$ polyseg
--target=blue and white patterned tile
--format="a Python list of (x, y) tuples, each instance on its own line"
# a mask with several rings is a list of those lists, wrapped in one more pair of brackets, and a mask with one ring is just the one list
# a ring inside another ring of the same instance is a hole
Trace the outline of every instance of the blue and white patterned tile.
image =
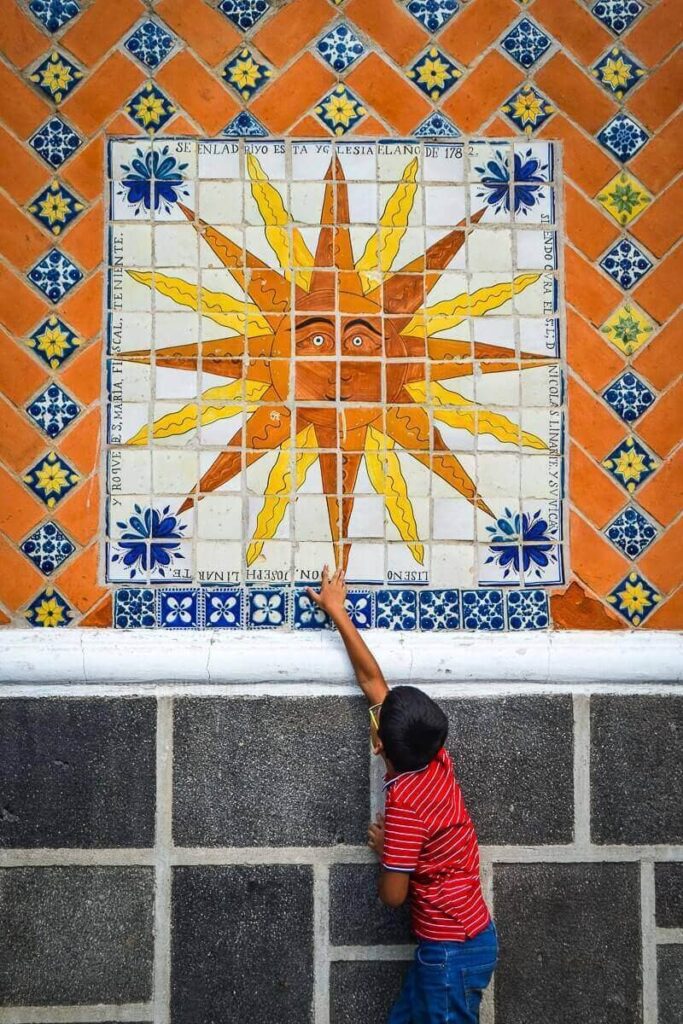
[(78, 416), (81, 410), (79, 405), (62, 389), (56, 383), (51, 383), (48, 387), (33, 399), (26, 407), (27, 414), (48, 437), (55, 438)]
[(455, 630), (460, 627), (460, 595), (457, 589), (439, 589), (437, 590), (426, 590), (418, 592), (419, 618), (419, 628), (426, 631)]
[(416, 138), (427, 137), (448, 137), (446, 138), (456, 137), (461, 134), (455, 124), (444, 115), (437, 111), (433, 111), (418, 127), (413, 134)]
[(243, 33), (254, 27), (261, 18), (266, 14), (270, 7), (269, 0), (221, 0), (217, 8)]
[(244, 100), (250, 100), (258, 91), (272, 76), (272, 71), (268, 65), (259, 61), (258, 57), (247, 48), (242, 48), (224, 67), (222, 75), (228, 84), (233, 87)]
[(600, 262), (600, 266), (625, 290), (633, 289), (640, 281), (653, 267), (651, 260), (628, 238), (623, 238), (612, 247)]
[(321, 122), (337, 136), (343, 135), (358, 124), (367, 113), (366, 109), (358, 98), (342, 84), (340, 84), (325, 96), (315, 108), (315, 112)]
[(655, 401), (655, 395), (633, 371), (627, 371), (614, 381), (603, 393), (603, 397), (607, 403), (625, 422), (630, 423), (638, 419)]
[(42, 457), (23, 475), (22, 479), (30, 488), (37, 497), (46, 504), (48, 508), (52, 508), (65, 497), (80, 480), (80, 475), (73, 470), (69, 463), (52, 450), (47, 455)]
[(36, 566), (43, 574), (47, 576), (60, 567), (67, 558), (75, 551), (75, 547), (58, 525), (52, 522), (46, 522), (25, 539), (21, 546), (22, 551)]
[(52, 51), (34, 70), (30, 76), (30, 81), (37, 85), (50, 101), (59, 104), (67, 97), (83, 77), (83, 72), (68, 58), (63, 54), (57, 51)]
[(626, 162), (636, 155), (649, 140), (649, 136), (641, 126), (631, 117), (621, 111), (601, 130), (597, 137), (599, 142), (621, 162)]
[(420, 90), (433, 101), (440, 99), (455, 83), (462, 75), (462, 71), (450, 60), (448, 56), (435, 47), (431, 47), (427, 52), (421, 55), (407, 72), (407, 76), (413, 80)]
[(135, 218), (175, 219), (179, 216), (177, 205), (180, 201), (187, 203), (193, 200), (193, 183), (187, 180), (188, 163), (172, 153), (168, 145), (158, 145), (153, 148), (144, 146), (135, 148), (128, 163), (121, 163), (122, 176), (113, 182), (113, 205), (115, 218), (129, 219), (132, 213)]
[(661, 600), (661, 596), (651, 584), (643, 577), (634, 571), (618, 584), (606, 599), (630, 625), (639, 626), (650, 614)]
[(200, 591), (196, 589), (177, 588), (179, 589), (162, 589), (159, 593), (159, 626), (166, 628), (179, 629), (196, 629), (201, 627)]
[(506, 593), (508, 628), (512, 631), (545, 629), (549, 626), (550, 620), (548, 605), (548, 596), (546, 591), (535, 589), (528, 590), (512, 590)]
[(607, 457), (601, 463), (619, 483), (630, 493), (634, 493), (652, 474), (659, 467), (660, 463), (640, 442), (637, 438), (630, 436), (619, 443)]
[(501, 108), (502, 112), (524, 133), (530, 135), (543, 124), (544, 124), (555, 111), (555, 107), (548, 101), (544, 95), (530, 85), (527, 84), (510, 97)]
[(168, 57), (175, 43), (175, 38), (165, 27), (154, 21), (147, 19), (141, 24), (125, 39), (124, 46), (143, 66), (154, 70)]
[(507, 217), (512, 211), (519, 220), (541, 207), (547, 200), (547, 184), (551, 172), (549, 162), (531, 148), (536, 143), (530, 143), (526, 149), (515, 149), (513, 157), (513, 170), (511, 179), (509, 151), (499, 148), (488, 154), (485, 164), (476, 164), (474, 170), (479, 176), (476, 189), (476, 198), (484, 200), (493, 214), (503, 214)]
[(396, 631), (409, 631), (417, 629), (417, 596), (415, 590), (395, 590), (381, 589), (376, 592), (376, 613), (375, 624), (377, 628), (389, 629)]
[(114, 591), (114, 613), (113, 620), (115, 628), (154, 628), (156, 624), (156, 595), (154, 590), (147, 588), (130, 587), (132, 588), (120, 588)]
[(360, 630), (371, 628), (375, 625), (375, 596), (372, 591), (351, 589), (347, 591), (345, 603), (345, 607), (348, 614), (355, 626)]
[(457, 0), (407, 0), (407, 10), (417, 21), (421, 23), (428, 32), (433, 33), (440, 31), (457, 12), (460, 6)]
[(327, 615), (307, 593), (303, 587), (297, 587), (293, 593), (293, 627), (297, 630), (316, 630), (332, 628), (332, 623)]
[(614, 47), (592, 68), (592, 73), (601, 85), (613, 94), (618, 99), (622, 99), (630, 90), (646, 73), (630, 54), (618, 47)]
[(187, 562), (187, 542), (184, 535), (188, 527), (171, 509), (170, 505), (159, 507), (134, 504), (131, 515), (115, 523), (119, 535), (110, 548), (110, 568), (116, 572), (116, 578), (130, 580), (149, 575), (150, 581), (155, 582), (167, 579), (167, 573), (179, 568), (184, 568)]
[(522, 67), (526, 69), (531, 68), (549, 49), (551, 45), (551, 39), (533, 22), (529, 18), (523, 17), (501, 41), (501, 45), (504, 51), (510, 56)]
[(47, 164), (55, 168), (60, 166), (82, 145), (82, 139), (67, 123), (57, 116), (51, 118), (34, 133), (29, 140), (29, 144)]
[(51, 302), (57, 303), (76, 285), (82, 280), (83, 275), (76, 265), (65, 255), (58, 250), (53, 248), (28, 272), (28, 278)]
[(27, 209), (35, 218), (55, 236), (59, 235), (85, 208), (75, 195), (55, 178), (30, 204)]
[(481, 590), (466, 590), (462, 592), (462, 627), (466, 630), (489, 631), (500, 631), (504, 629), (505, 623), (502, 591), (493, 589), (483, 589)]
[(637, 0), (598, 0), (591, 6), (591, 13), (597, 18), (616, 35), (623, 33), (635, 20), (643, 10), (643, 4)]
[(171, 101), (160, 89), (157, 85), (148, 81), (144, 87), (132, 98), (125, 108), (126, 112), (149, 136), (153, 135), (163, 127), (177, 110)]
[(264, 588), (255, 586), (247, 591), (247, 620), (249, 628), (276, 628), (289, 625), (289, 615), (290, 595), (289, 591), (281, 587)]
[(614, 545), (620, 551), (630, 559), (638, 559), (659, 534), (657, 528), (634, 505), (623, 509), (620, 513), (604, 531), (606, 536)]
[(240, 629), (243, 624), (243, 616), (244, 594), (242, 588), (238, 587), (212, 588), (203, 590), (204, 606), (204, 615), (203, 620), (206, 628)]
[(29, 9), (51, 34), (56, 32), (80, 13), (80, 6), (77, 0), (30, 0)]
[(51, 369), (56, 370), (79, 348), (81, 341), (68, 325), (55, 316), (51, 316), (41, 324), (27, 340), (27, 347), (31, 348)]
[(68, 625), (73, 612), (72, 608), (60, 593), (50, 586), (38, 595), (28, 607), (24, 614), (29, 623), (34, 627), (47, 628), (64, 627)]
[(488, 547), (484, 548), (479, 580), (480, 584), (499, 584), (513, 585), (520, 582), (537, 583), (556, 583), (561, 581), (563, 576), (562, 551), (556, 531), (551, 528), (546, 509), (532, 506), (533, 511), (518, 511), (505, 508), (494, 524), (485, 528), (490, 535)]
[(234, 117), (224, 129), (223, 134), (228, 137), (245, 138), (255, 137), (256, 138), (265, 137), (269, 134), (267, 130), (249, 111), (242, 111)]
[(350, 26), (343, 22), (337, 24), (320, 39), (316, 46), (317, 50), (330, 67), (338, 73), (345, 71), (358, 59), (363, 55), (365, 49), (360, 39)]

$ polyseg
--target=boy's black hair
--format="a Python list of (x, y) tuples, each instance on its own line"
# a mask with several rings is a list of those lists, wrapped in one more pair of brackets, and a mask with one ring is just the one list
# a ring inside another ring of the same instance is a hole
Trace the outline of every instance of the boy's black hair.
[(443, 711), (430, 697), (414, 686), (399, 686), (391, 689), (381, 707), (378, 734), (382, 742), (387, 757), (397, 771), (413, 771), (425, 767), (444, 744), (448, 733), (448, 721)]

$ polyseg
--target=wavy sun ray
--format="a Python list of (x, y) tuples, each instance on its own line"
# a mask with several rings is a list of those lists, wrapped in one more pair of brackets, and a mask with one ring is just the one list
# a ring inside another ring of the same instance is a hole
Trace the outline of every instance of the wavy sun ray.
[(218, 324), (234, 330), (236, 334), (254, 336), (268, 332), (270, 329), (258, 306), (233, 297), (226, 293), (215, 292), (175, 277), (171, 277), (156, 271), (126, 270), (130, 277), (137, 282), (154, 289), (177, 304), (199, 312)]
[[(266, 238), (277, 258), (288, 280), (291, 280), (293, 268), (296, 283), (308, 291), (311, 278), (311, 269), (314, 265), (314, 258), (299, 230), (292, 226), (292, 218), (279, 192), (270, 182), (256, 157), (252, 154), (247, 154), (247, 168), (251, 181), (251, 191), (264, 221)], [(288, 225), (291, 229), (291, 238), (288, 232)]]
[(379, 219), (379, 229), (368, 239), (363, 253), (356, 263), (355, 268), (361, 278), (364, 294), (376, 287), (381, 279), (380, 272), (385, 273), (390, 270), (396, 258), (408, 224), (409, 217), (413, 207), (417, 188), (416, 179), (418, 167), (418, 160), (416, 156), (404, 169), (402, 180), (389, 198)]
[(365, 459), (369, 479), (376, 492), (384, 498), (385, 506), (389, 517), (418, 563), (424, 565), (424, 545), (420, 543), (414, 510), (410, 500), (408, 486), (392, 439), (381, 431), (371, 426), (366, 436)]

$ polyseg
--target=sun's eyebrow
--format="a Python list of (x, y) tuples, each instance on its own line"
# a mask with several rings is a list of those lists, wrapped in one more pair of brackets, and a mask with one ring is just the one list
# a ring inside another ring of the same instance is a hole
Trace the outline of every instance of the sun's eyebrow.
[(382, 333), (375, 328), (367, 321), (363, 319), (355, 319), (351, 321), (344, 325), (344, 330), (347, 330), (355, 325), (360, 325), (368, 329), (380, 337)]
[(296, 328), (302, 328), (310, 325), (314, 323), (321, 323), (327, 326), (332, 326), (333, 322), (329, 319), (321, 317), (310, 317), (303, 321), (296, 323)]

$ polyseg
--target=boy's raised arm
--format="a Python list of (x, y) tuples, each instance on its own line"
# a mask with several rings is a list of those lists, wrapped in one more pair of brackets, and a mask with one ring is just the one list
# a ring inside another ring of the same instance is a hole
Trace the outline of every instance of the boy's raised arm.
[(330, 577), (327, 564), (322, 571), (320, 590), (316, 592), (311, 588), (307, 588), (308, 596), (325, 611), (335, 624), (343, 640), (359, 684), (371, 704), (377, 704), (383, 702), (388, 692), (388, 687), (378, 664), (351, 620), (345, 608), (346, 587), (343, 570), (339, 569)]

